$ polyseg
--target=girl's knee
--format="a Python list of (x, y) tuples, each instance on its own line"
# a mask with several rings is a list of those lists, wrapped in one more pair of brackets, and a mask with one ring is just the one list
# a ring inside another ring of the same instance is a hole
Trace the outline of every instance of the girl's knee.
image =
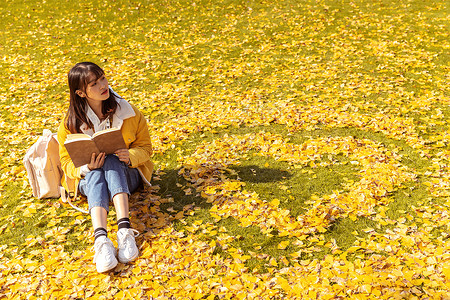
[(117, 156), (110, 154), (112, 155), (107, 155), (105, 158), (104, 165), (103, 163), (103, 168), (110, 169), (111, 167), (120, 166), (121, 166), (121, 162)]
[(98, 183), (105, 182), (105, 178), (104, 173), (102, 169), (95, 169), (88, 172), (85, 177), (82, 181), (84, 181), (87, 183), (85, 184), (91, 185), (95, 183)]

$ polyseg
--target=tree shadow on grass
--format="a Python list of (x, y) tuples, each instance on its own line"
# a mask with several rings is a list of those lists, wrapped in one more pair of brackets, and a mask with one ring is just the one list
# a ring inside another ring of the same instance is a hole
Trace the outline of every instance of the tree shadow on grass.
[[(165, 170), (163, 174), (160, 176), (160, 180), (154, 182), (154, 184), (160, 186), (157, 195), (163, 198), (173, 198), (173, 202), (163, 206), (166, 207), (171, 206), (175, 210), (183, 210), (184, 206), (193, 204), (202, 209), (207, 209), (211, 207), (211, 204), (207, 202), (205, 198), (201, 197), (200, 193), (196, 191), (194, 187), (190, 187), (189, 183), (183, 177), (178, 174), (178, 170)], [(233, 175), (237, 175), (239, 180), (243, 182), (262, 183), (281, 181), (293, 176), (289, 172), (272, 168), (261, 168), (255, 165), (251, 166), (233, 166), (230, 169), (237, 173), (234, 174), (227, 174), (230, 179)]]
[(193, 204), (198, 207), (205, 209), (212, 207), (195, 189), (196, 188), (190, 186), (189, 182), (182, 176), (178, 174), (179, 170), (171, 169), (173, 170), (165, 170), (163, 174), (160, 176), (160, 180), (154, 181), (154, 184), (159, 186), (160, 188), (156, 195), (165, 198), (172, 198), (174, 201), (161, 206), (164, 208), (171, 206), (174, 210), (181, 211), (187, 205)]
[(278, 169), (272, 168), (261, 168), (255, 165), (249, 166), (235, 166), (230, 168), (237, 172), (239, 179), (245, 182), (258, 183), (265, 183), (281, 181), (291, 178), (292, 174), (286, 171)]
[[(182, 218), (186, 218), (187, 212), (195, 210), (198, 217), (208, 219), (209, 213), (212, 203), (208, 203), (206, 198), (202, 197), (200, 193), (182, 176), (178, 174), (179, 170), (175, 169), (169, 169), (162, 172), (153, 179), (151, 187), (142, 188), (133, 195), (130, 210), (137, 226), (144, 232), (151, 232), (169, 226), (181, 218), (176, 215), (182, 212), (186, 212)], [(267, 183), (285, 180), (293, 176), (289, 172), (272, 168), (261, 168), (255, 165), (249, 166), (234, 166), (230, 168), (231, 172), (226, 176), (232, 178), (237, 175), (239, 180), (244, 182), (259, 183)]]

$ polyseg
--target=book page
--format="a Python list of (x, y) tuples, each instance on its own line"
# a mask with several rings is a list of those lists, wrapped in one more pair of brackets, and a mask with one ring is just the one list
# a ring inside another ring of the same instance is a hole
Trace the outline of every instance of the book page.
[(91, 137), (89, 135), (81, 133), (76, 133), (78, 134), (68, 134), (66, 138), (66, 142), (76, 140), (91, 140)]
[(108, 128), (110, 129), (105, 129), (94, 133), (92, 137), (93, 140), (96, 136), (98, 136), (104, 134), (108, 134), (109, 132), (120, 131), (121, 131), (120, 128)]

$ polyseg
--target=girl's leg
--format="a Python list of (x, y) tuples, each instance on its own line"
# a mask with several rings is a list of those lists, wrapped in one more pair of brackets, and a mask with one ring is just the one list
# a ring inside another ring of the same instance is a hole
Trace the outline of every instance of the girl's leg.
[(107, 225), (107, 211), (105, 208), (97, 206), (90, 209), (91, 218), (94, 231), (101, 228), (105, 230), (106, 233)]
[(107, 183), (105, 178), (104, 173), (101, 169), (97, 169), (89, 172), (80, 182), (78, 187), (80, 192), (87, 197), (89, 206), (89, 210), (91, 215), (94, 229), (101, 227), (106, 228), (106, 217), (109, 210), (109, 192), (107, 187)]
[(98, 272), (106, 272), (117, 266), (116, 251), (112, 242), (107, 237), (107, 216), (109, 208), (109, 192), (107, 188), (107, 184), (105, 178), (104, 173), (101, 169), (97, 169), (90, 172), (81, 180), (78, 188), (83, 195), (87, 196), (95, 237), (95, 241), (94, 245), (95, 251), (94, 261)]
[(129, 197), (127, 193), (121, 193), (114, 195), (113, 200), (113, 202), (115, 207), (117, 220), (119, 220), (123, 218), (129, 218)]
[(129, 204), (128, 200), (129, 200), (128, 194), (124, 193), (119, 193), (114, 196), (113, 199), (114, 207), (115, 205), (116, 215), (118, 228), (119, 232), (122, 228), (130, 228), (131, 226), (129, 216)]
[(94, 229), (101, 227), (106, 229), (106, 217), (109, 210), (109, 192), (107, 187), (107, 183), (105, 178), (104, 173), (101, 169), (97, 169), (89, 172), (80, 182), (78, 187), (80, 192), (87, 197), (89, 206), (89, 210), (91, 215)]
[(107, 210), (102, 207), (93, 207), (90, 211), (92, 222), (93, 228), (100, 228), (98, 227), (106, 228), (107, 226)]
[(140, 185), (140, 177), (139, 172), (135, 169), (130, 169), (114, 155), (110, 155), (105, 158), (105, 162), (102, 168), (105, 174), (105, 178), (107, 182), (109, 191), (115, 206), (118, 225), (117, 242), (118, 240), (118, 257), (120, 262), (127, 263), (137, 258), (139, 253), (137, 248), (133, 231), (130, 229), (129, 210), (129, 195)]
[(137, 189), (141, 183), (141, 179), (138, 170), (129, 168), (114, 155), (109, 155), (105, 158), (105, 162), (102, 168), (105, 174), (105, 179), (107, 183), (108, 190), (115, 206), (117, 219), (118, 221), (123, 218), (129, 218), (129, 195)]
[(128, 178), (127, 180), (128, 172), (128, 167), (124, 163), (119, 160), (117, 156), (113, 155), (106, 156), (104, 164), (102, 168), (104, 172), (105, 179), (107, 183), (107, 187), (110, 195), (112, 199), (118, 194), (124, 193), (130, 196), (131, 192), (128, 186)]
[(121, 263), (127, 263), (134, 260), (138, 257), (139, 253), (137, 246), (136, 247), (135, 237), (132, 229), (130, 229), (128, 194), (124, 193), (119, 193), (114, 196), (113, 199), (116, 211), (118, 227), (117, 237), (118, 245), (118, 258)]

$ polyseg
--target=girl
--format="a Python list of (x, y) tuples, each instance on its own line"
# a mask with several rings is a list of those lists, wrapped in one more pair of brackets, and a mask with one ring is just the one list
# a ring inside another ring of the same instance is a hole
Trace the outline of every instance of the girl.
[[(94, 231), (95, 239), (94, 247), (95, 251), (94, 260), (98, 272), (105, 272), (112, 269), (117, 265), (116, 250), (112, 242), (107, 236), (107, 216), (109, 209), (109, 200), (113, 202), (116, 210), (118, 229), (117, 235), (118, 249), (118, 260), (122, 263), (127, 263), (137, 258), (138, 252), (135, 240), (134, 230), (130, 229), (129, 210), (128, 202), (130, 194), (138, 188), (142, 182), (150, 184), (153, 164), (150, 158), (152, 154), (152, 147), (146, 121), (142, 113), (135, 107), (116, 94), (109, 86), (103, 70), (94, 63), (84, 62), (75, 65), (68, 74), (68, 80), (70, 92), (70, 105), (64, 120), (59, 126), (58, 135), (60, 158), (62, 169), (66, 176), (63, 176), (62, 184), (68, 192), (73, 192), (77, 188), (87, 198)], [(75, 167), (64, 145), (67, 135), (71, 133), (84, 133), (92, 136), (97, 131), (108, 128), (120, 128), (127, 148), (118, 150), (115, 154), (109, 155), (92, 153), (90, 163), (78, 168)], [(66, 180), (67, 177), (75, 180)]]

